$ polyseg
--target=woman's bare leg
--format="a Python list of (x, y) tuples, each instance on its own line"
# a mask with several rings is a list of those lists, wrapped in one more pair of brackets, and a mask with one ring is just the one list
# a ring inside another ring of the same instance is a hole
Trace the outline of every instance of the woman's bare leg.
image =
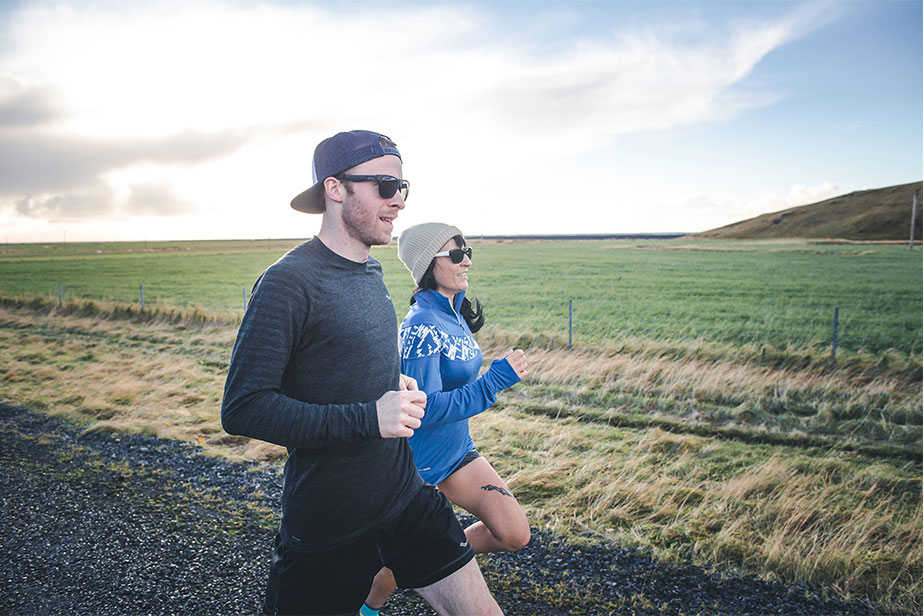
[(480, 521), (465, 529), (465, 534), (476, 553), (520, 550), (530, 541), (530, 529), (525, 514), (509, 488), (485, 458), (479, 457), (455, 472), (437, 486), (451, 502), (476, 516)]
[(372, 586), (365, 602), (367, 606), (373, 609), (380, 609), (384, 604), (388, 598), (396, 590), (396, 582), (393, 574), (391, 570), (383, 567), (375, 577)]
[[(480, 520), (465, 529), (466, 536), (476, 553), (483, 553), (520, 550), (529, 542), (530, 536), (529, 524), (524, 513), (509, 488), (485, 458), (479, 457), (455, 472), (437, 486), (451, 502), (476, 516)], [(389, 569), (383, 568), (376, 576), (366, 602), (369, 608), (380, 609), (396, 588), (394, 576)]]

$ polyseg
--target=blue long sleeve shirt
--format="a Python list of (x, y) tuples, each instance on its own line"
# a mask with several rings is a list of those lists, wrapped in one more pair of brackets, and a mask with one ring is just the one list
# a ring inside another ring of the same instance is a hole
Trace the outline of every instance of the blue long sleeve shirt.
[(474, 445), (469, 432), (468, 419), (493, 405), (499, 392), (521, 380), (506, 359), (495, 360), (479, 379), (478, 373), (483, 361), (483, 355), (468, 326), (458, 312), (465, 292), (455, 294), (452, 306), (446, 297), (433, 290), (424, 290), (415, 295), (415, 302), (402, 322), (400, 334), (403, 373), (416, 379), (419, 388), (428, 395), (422, 424), (409, 440), (414, 453), (415, 463), (422, 478), (435, 486), (449, 476)]

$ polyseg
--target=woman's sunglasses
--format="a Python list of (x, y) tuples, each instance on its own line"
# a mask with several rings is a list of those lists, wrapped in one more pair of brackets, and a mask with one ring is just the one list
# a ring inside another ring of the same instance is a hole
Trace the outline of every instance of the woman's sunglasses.
[(465, 247), (452, 249), (436, 253), (433, 257), (449, 256), (453, 263), (456, 264), (461, 263), (466, 255), (471, 261), (472, 257), (472, 249), (469, 245)]
[(382, 198), (391, 199), (400, 189), (403, 199), (407, 199), (409, 191), (409, 181), (389, 175), (358, 175), (340, 174), (333, 177), (339, 180), (344, 180), (356, 182), (367, 181), (373, 181), (377, 182), (379, 194)]

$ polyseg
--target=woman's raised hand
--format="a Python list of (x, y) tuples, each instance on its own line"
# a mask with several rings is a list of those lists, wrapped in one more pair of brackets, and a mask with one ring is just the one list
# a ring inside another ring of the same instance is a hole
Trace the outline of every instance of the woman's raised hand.
[(524, 351), (517, 349), (512, 349), (505, 354), (503, 358), (506, 359), (521, 380), (528, 374), (528, 366)]

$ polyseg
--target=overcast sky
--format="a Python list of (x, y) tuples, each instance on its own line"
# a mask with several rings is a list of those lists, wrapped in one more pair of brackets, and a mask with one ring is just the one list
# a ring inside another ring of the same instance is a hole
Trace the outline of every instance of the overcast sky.
[(320, 218), (291, 211), (288, 201), (311, 184), (311, 158), (316, 142), (340, 130), (371, 129), (390, 136), (401, 150), (412, 191), (395, 231), (426, 220), (453, 223), (469, 235), (496, 234), (702, 231), (764, 213), (863, 189), (922, 180), (922, 4), (920, 0), (719, 2), (613, 1), (432, 3), (428, 2), (133, 1), (0, 2), (0, 227), (7, 242), (107, 240), (309, 237), (318, 230)]

